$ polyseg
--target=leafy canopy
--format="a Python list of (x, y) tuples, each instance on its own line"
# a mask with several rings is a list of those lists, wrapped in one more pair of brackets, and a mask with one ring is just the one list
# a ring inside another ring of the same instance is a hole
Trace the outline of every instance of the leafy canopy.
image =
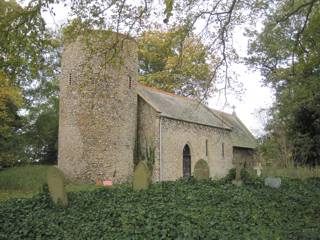
[(208, 49), (202, 44), (200, 40), (194, 36), (185, 36), (186, 32), (182, 29), (174, 29), (168, 32), (154, 31), (149, 31), (144, 33), (138, 39), (139, 74), (140, 73), (139, 81), (146, 84), (185, 96), (202, 97), (209, 97), (208, 92), (212, 91), (214, 80), (212, 77), (212, 72), (216, 59), (208, 53)]
[[(8, 1), (0, 0), (0, 86), (1, 84), (0, 103), (1, 120), (0, 127), (0, 144), (1, 154), (0, 165), (12, 165), (18, 160), (32, 160), (39, 159), (35, 149), (43, 149), (47, 142), (47, 138), (40, 138), (36, 145), (37, 134), (31, 133), (31, 129), (42, 128), (37, 124), (46, 122), (37, 119), (46, 111), (53, 111), (57, 114), (57, 106), (47, 102), (51, 97), (57, 97), (57, 87), (51, 87), (58, 72), (59, 61), (57, 60), (58, 50), (56, 43), (52, 41), (51, 35), (46, 29), (45, 22), (40, 13), (48, 3), (39, 1), (30, 1), (27, 6), (23, 7), (15, 1)], [(51, 110), (44, 109), (46, 104)], [(51, 133), (46, 133), (51, 137)]]
[[(320, 0), (307, 1), (303, 0), (298, 1), (286, 0), (273, 6), (266, 18), (263, 31), (260, 33), (255, 32), (250, 34), (255, 37), (251, 45), (249, 63), (260, 68), (266, 84), (270, 84), (274, 88), (276, 96), (276, 102), (272, 110), (272, 114), (273, 118), (268, 127), (271, 140), (282, 138), (283, 148), (296, 163), (314, 165), (320, 164), (320, 104), (320, 33), (319, 29), (320, 23)], [(279, 126), (285, 132), (279, 135)]]

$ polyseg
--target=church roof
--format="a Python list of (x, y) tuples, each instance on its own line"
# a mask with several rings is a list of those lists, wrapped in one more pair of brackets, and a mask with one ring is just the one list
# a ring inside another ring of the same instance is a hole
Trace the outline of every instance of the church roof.
[(255, 138), (247, 128), (237, 116), (236, 114), (230, 114), (216, 110), (212, 109), (211, 110), (215, 115), (219, 116), (225, 120), (228, 124), (232, 126), (231, 136), (232, 140), (234, 146), (238, 147), (249, 148), (256, 148), (257, 146), (257, 142)]
[(231, 130), (231, 127), (227, 125), (224, 121), (211, 112), (210, 109), (205, 106), (199, 102), (186, 97), (179, 96), (169, 93), (153, 88), (140, 85), (138, 91), (139, 95), (157, 111), (163, 116), (169, 118), (194, 123), (220, 128)]
[(250, 132), (236, 115), (226, 113), (209, 108), (200, 102), (186, 97), (179, 96), (154, 88), (139, 84), (138, 90), (138, 94), (159, 113), (161, 116), (173, 119), (219, 128), (231, 130), (231, 135), (234, 145), (235, 146), (247, 148), (256, 148), (256, 140)]

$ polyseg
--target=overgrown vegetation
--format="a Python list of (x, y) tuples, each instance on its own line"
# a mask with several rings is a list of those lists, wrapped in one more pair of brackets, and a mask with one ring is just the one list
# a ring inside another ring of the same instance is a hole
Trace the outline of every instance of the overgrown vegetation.
[(124, 186), (116, 188), (104, 189), (88, 192), (68, 193), (70, 206), (66, 209), (55, 208), (46, 194), (41, 194), (29, 199), (23, 199), (11, 200), (0, 204), (0, 238), (5, 239), (119, 239), (280, 239), (319, 239), (320, 209), (319, 203), (320, 195), (320, 179), (310, 179), (305, 181), (284, 179), (281, 188), (277, 190), (265, 187), (260, 179), (252, 184), (248, 182), (242, 187), (235, 187), (228, 180), (214, 181), (196, 181), (189, 179), (175, 182), (165, 182), (156, 184), (146, 191), (134, 191), (129, 187)]
[[(50, 166), (42, 165), (28, 165), (24, 166), (15, 167), (11, 168), (0, 171), (0, 201), (4, 201), (11, 198), (29, 198), (42, 191), (43, 185), (47, 183), (47, 171)], [(66, 189), (68, 192), (91, 191), (100, 187), (90, 184), (76, 184), (68, 182)]]
[(41, 190), (44, 183), (46, 183), (47, 173), (49, 166), (43, 165), (27, 165), (23, 166), (15, 167), (0, 171), (0, 190), (11, 190), (28, 191), (32, 192)]
[(295, 179), (299, 179), (316, 178), (314, 177), (320, 178), (320, 167), (294, 167), (281, 168), (275, 167), (264, 167), (262, 170), (262, 176), (271, 176), (286, 177)]

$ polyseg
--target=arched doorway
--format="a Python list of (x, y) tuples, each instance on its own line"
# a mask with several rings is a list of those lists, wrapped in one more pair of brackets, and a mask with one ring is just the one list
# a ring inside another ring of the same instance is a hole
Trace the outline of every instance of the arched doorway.
[(190, 148), (187, 143), (184, 147), (183, 152), (183, 177), (190, 177), (191, 175), (191, 157)]

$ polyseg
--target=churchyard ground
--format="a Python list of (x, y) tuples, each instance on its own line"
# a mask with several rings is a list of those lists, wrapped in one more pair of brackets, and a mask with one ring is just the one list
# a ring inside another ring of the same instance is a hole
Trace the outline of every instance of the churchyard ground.
[[(320, 178), (310, 178), (302, 180), (282, 178), (282, 186), (278, 190), (264, 186), (263, 178), (257, 178), (247, 175), (243, 177), (244, 184), (240, 187), (232, 186), (231, 181), (234, 176), (230, 175), (221, 180), (197, 181), (190, 179), (152, 184), (151, 189), (140, 191), (133, 191), (130, 185), (120, 185), (109, 188), (103, 188), (92, 185), (67, 185), (69, 205), (66, 209), (53, 205), (47, 193), (36, 189), (45, 182), (45, 178), (38, 178), (39, 186), (30, 180), (19, 181), (18, 169), (0, 171), (1, 194), (20, 189), (22, 193), (0, 203), (0, 239), (320, 239)], [(35, 179), (35, 172), (43, 173), (46, 167), (38, 166), (31, 176)], [(5, 183), (4, 178), (8, 178), (12, 177), (16, 184)], [(21, 198), (26, 192), (28, 198)], [(13, 171), (8, 176), (6, 171)], [(31, 185), (35, 187), (26, 188)], [(20, 172), (20, 179), (23, 177)]]

